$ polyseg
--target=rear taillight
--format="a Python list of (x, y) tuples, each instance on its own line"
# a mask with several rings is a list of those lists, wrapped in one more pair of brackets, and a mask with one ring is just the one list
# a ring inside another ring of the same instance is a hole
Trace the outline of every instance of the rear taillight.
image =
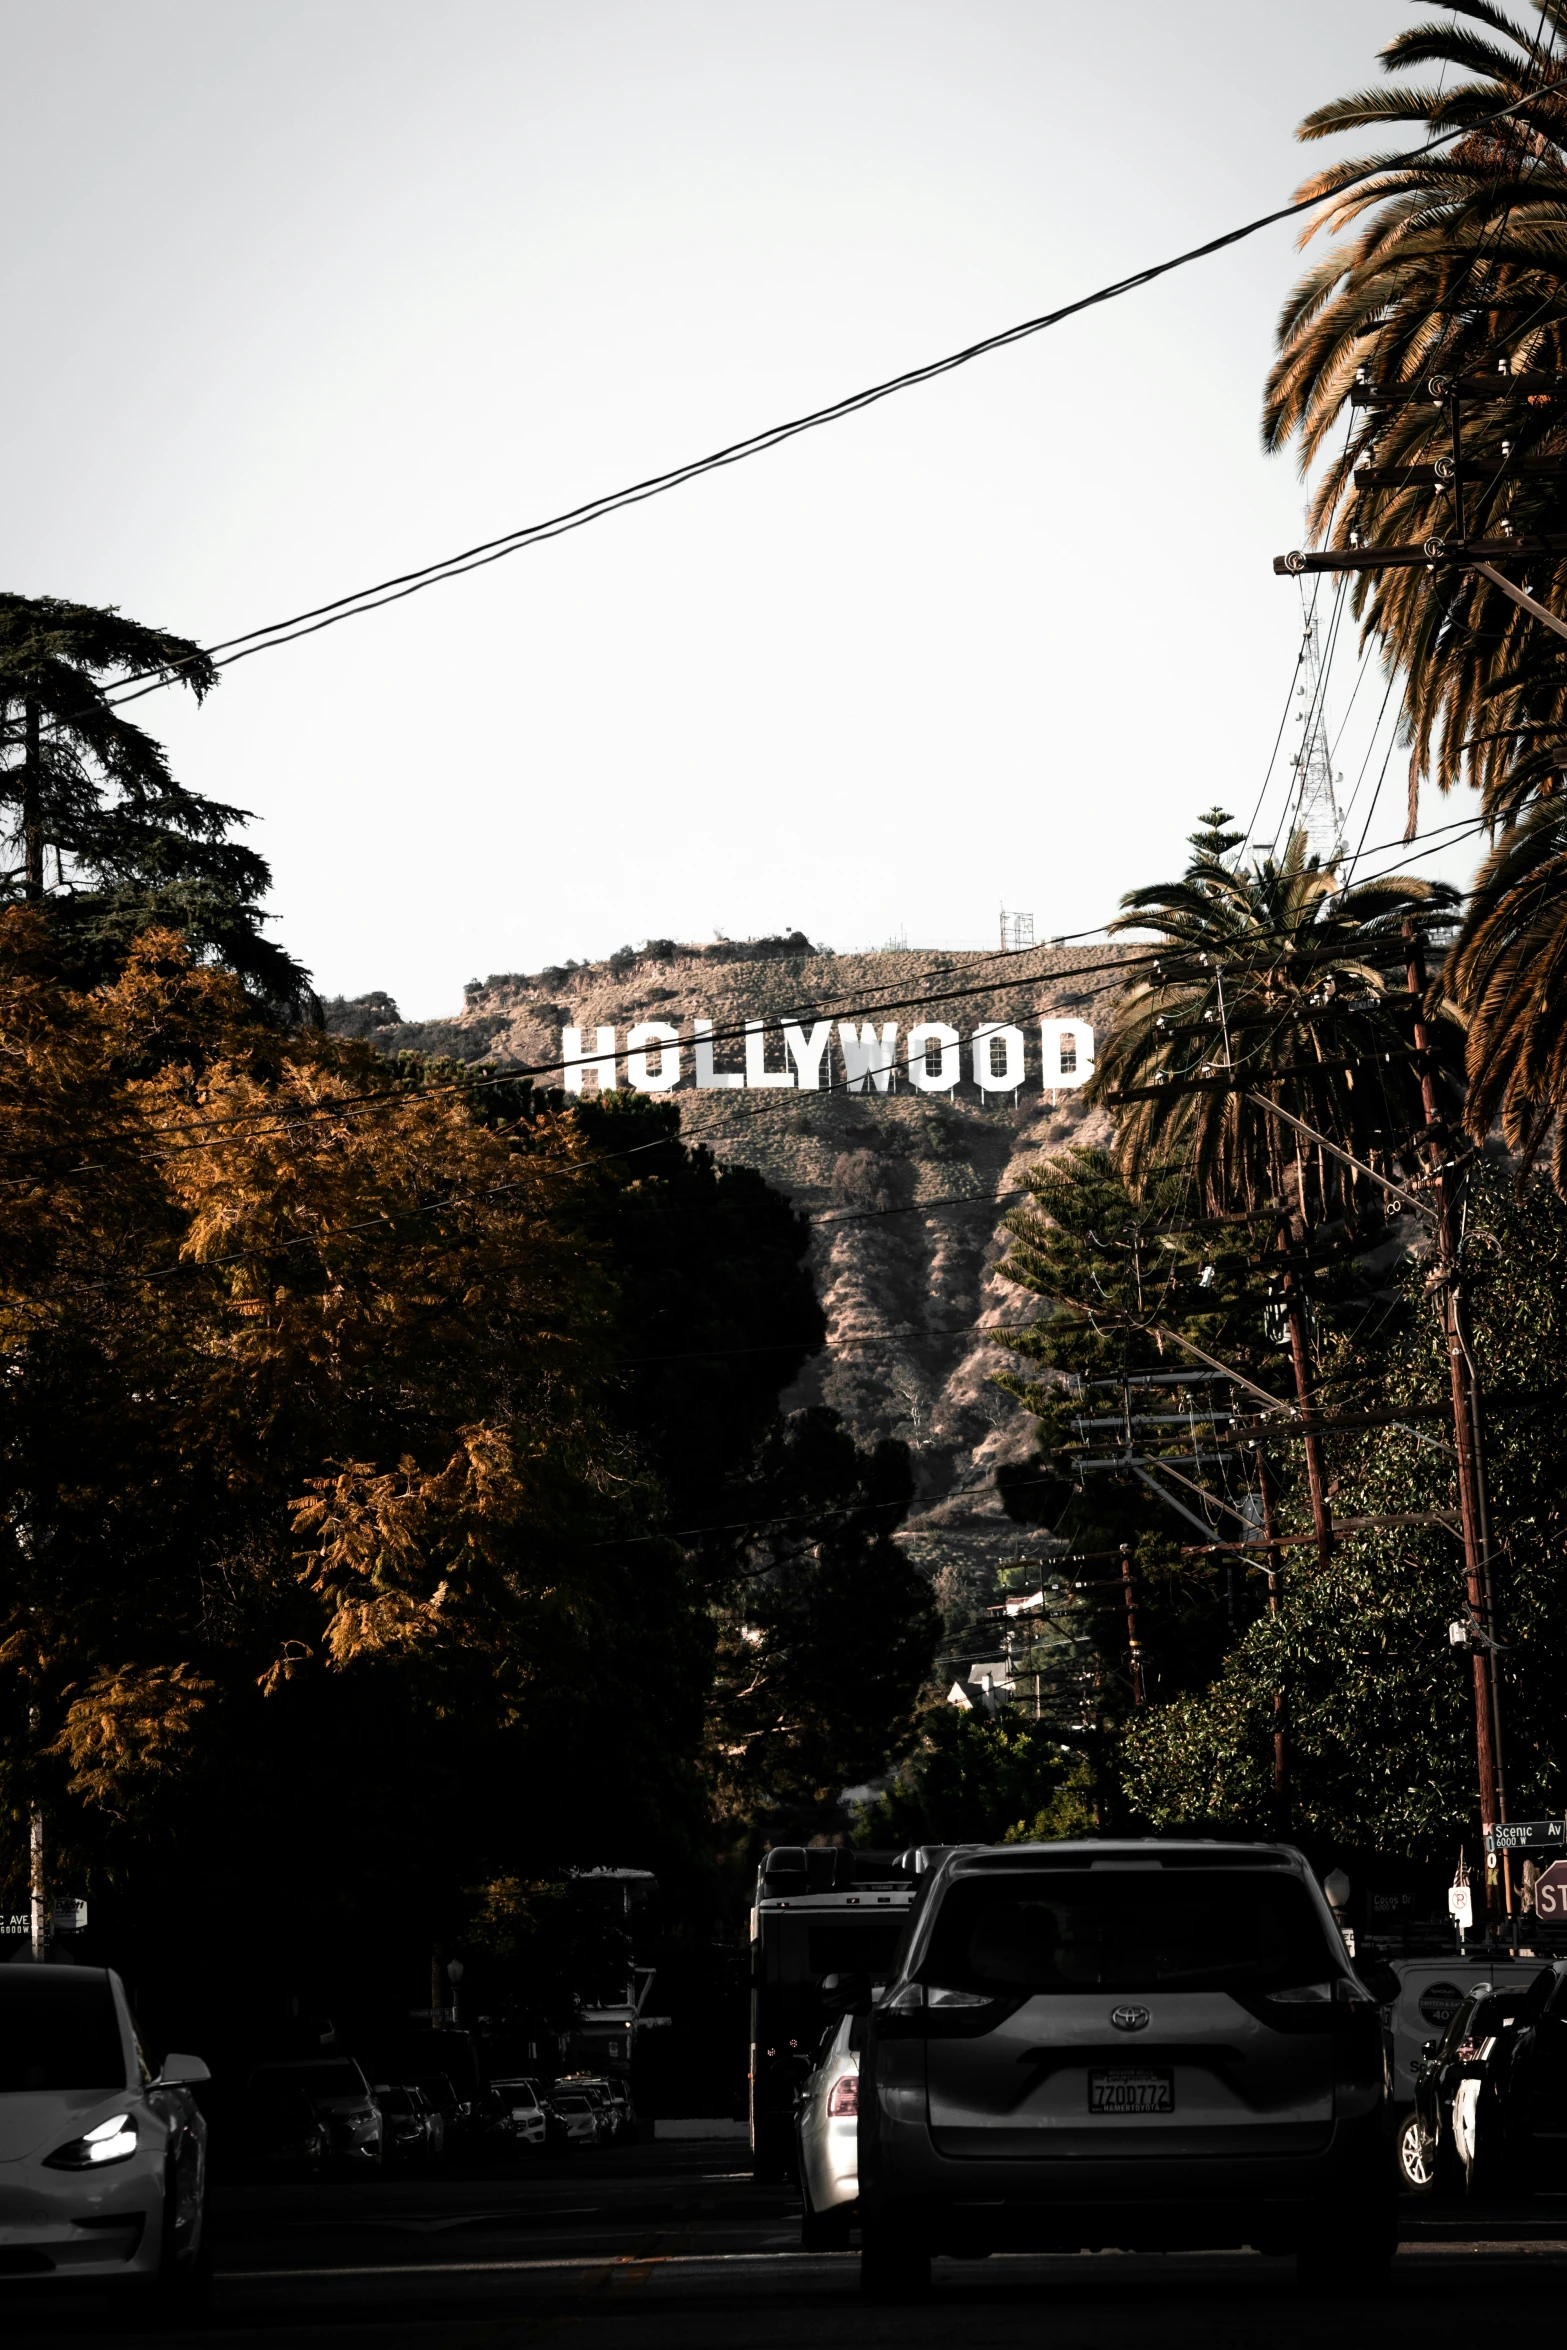
[(828, 2115), (836, 2117), (855, 2116), (858, 2112), (858, 2077), (855, 2073), (840, 2077), (830, 2091), (826, 2108)]

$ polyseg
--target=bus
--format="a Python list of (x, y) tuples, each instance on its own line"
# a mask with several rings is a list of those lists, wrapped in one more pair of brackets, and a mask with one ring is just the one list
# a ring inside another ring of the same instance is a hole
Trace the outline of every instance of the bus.
[(751, 1970), (749, 2096), (750, 2142), (754, 2176), (772, 2181), (792, 2177), (795, 2163), (794, 2107), (796, 2092), (810, 2070), (823, 2034), (836, 2019), (823, 2005), (818, 1988), (825, 1974), (867, 1973), (875, 1983), (890, 1980), (892, 1959), (916, 1896), (916, 1857), (825, 1847), (779, 1847), (765, 1854), (758, 1876), (750, 1927)]

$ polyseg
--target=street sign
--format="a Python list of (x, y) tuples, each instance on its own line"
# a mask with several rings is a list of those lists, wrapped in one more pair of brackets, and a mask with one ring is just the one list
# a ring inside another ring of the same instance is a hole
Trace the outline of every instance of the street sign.
[(1454, 1884), (1448, 1891), (1448, 1914), (1454, 1923), (1466, 1931), (1471, 1929), (1473, 1924), (1473, 1906), (1471, 1889), (1468, 1884)]
[(1567, 1921), (1567, 1858), (1554, 1861), (1537, 1877), (1534, 1889), (1536, 1913), (1543, 1920)]
[(1510, 1822), (1488, 1825), (1484, 1833), (1487, 1853), (1509, 1851), (1538, 1852), (1549, 1857), (1567, 1855), (1567, 1819)]
[[(89, 1906), (84, 1899), (67, 1899), (53, 1902), (49, 1924), (55, 1930), (76, 1931), (86, 1927)], [(0, 1936), (28, 1935), (31, 1931), (31, 1911), (0, 1915)]]

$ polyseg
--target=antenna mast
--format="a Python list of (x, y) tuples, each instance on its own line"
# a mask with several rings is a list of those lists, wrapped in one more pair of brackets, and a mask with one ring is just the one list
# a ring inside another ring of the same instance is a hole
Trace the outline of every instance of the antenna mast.
[(1341, 856), (1345, 845), (1335, 786), (1343, 780), (1333, 774), (1322, 693), (1323, 668), (1317, 622), (1314, 615), (1306, 622), (1297, 689), (1297, 721), (1305, 729), (1294, 761), (1294, 827), (1304, 831), (1308, 848), (1326, 864)]

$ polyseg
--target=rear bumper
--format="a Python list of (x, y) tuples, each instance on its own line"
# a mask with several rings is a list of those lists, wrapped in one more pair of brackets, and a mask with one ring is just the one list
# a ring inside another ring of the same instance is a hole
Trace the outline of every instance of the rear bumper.
[(859, 2178), (859, 2201), (868, 2220), (893, 2214), (916, 2229), (934, 2250), (1202, 2250), (1241, 2246), (1280, 2251), (1292, 2249), (1331, 2216), (1333, 2224), (1371, 2231), (1394, 2226), (1395, 2209), (1387, 2127), (1380, 2113), (1334, 2123), (1327, 2144), (1310, 2155), (1240, 2158), (1221, 2154), (1158, 2160), (1047, 2160), (951, 2158), (936, 2151), (927, 2131), (903, 2128), (886, 2133)]

